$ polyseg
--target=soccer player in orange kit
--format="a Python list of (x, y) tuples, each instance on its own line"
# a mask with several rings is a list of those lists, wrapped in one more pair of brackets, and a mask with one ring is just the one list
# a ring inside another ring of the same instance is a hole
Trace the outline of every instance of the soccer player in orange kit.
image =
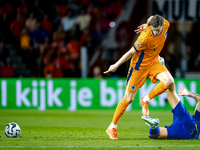
[(142, 98), (141, 101), (143, 117), (146, 117), (147, 120), (149, 115), (148, 105), (150, 100), (156, 96), (162, 93), (171, 87), (174, 83), (173, 77), (171, 75), (164, 65), (162, 65), (158, 58), (166, 40), (167, 34), (168, 29), (170, 25), (169, 22), (159, 15), (155, 15), (150, 17), (147, 21), (147, 24), (140, 25), (135, 32), (140, 34), (138, 38), (135, 42), (131, 49), (127, 52), (114, 64), (110, 66), (108, 70), (103, 73), (115, 72), (120, 65), (128, 60), (132, 57), (128, 74), (125, 94), (123, 98), (117, 107), (114, 114), (113, 119), (111, 123), (105, 132), (109, 135), (110, 139), (118, 139), (116, 129), (117, 131), (117, 125), (118, 121), (125, 111), (129, 104), (133, 101), (136, 94), (137, 90), (143, 86), (147, 77), (151, 79), (152, 83), (156, 83), (158, 79), (160, 81), (149, 94)]

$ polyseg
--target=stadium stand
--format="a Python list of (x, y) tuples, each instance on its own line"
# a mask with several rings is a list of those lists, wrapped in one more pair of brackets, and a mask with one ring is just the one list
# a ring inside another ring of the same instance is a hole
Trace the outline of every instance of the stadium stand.
[[(98, 49), (109, 30), (109, 22), (117, 18), (123, 10), (123, 5), (127, 2), (122, 0), (112, 0), (108, 1), (104, 0), (57, 0), (59, 1), (51, 0), (37, 0), (31, 1), (23, 0), (19, 1), (10, 0), (0, 2), (0, 47), (1, 77), (80, 77), (80, 71), (81, 67), (80, 58), (80, 47), (85, 46), (88, 50), (88, 55), (90, 60), (97, 48)], [(90, 76), (92, 76), (92, 67)]]
[[(115, 38), (119, 42), (124, 29), (128, 29), (129, 42), (125, 46), (131, 47), (132, 41), (136, 36), (133, 32), (132, 28), (137, 28), (138, 25), (146, 20), (147, 16), (147, 12), (142, 14), (139, 8), (143, 6), (143, 2), (139, 1), (121, 0), (38, 0), (8, 0), (6, 1), (0, 1), (0, 77), (81, 77), (81, 68), (83, 68), (80, 61), (81, 49), (84, 46), (87, 50), (88, 63), (87, 70), (87, 77), (95, 77), (93, 70), (96, 67), (103, 71), (111, 64), (117, 60), (128, 48), (119, 48), (124, 45), (122, 43), (113, 48), (108, 46), (104, 46), (105, 41), (111, 45)], [(178, 22), (170, 22), (170, 27), (167, 40), (164, 48), (161, 53), (161, 56), (164, 57), (166, 66), (169, 70), (173, 77), (199, 78), (200, 74), (200, 53), (198, 49), (198, 38), (193, 38), (198, 36), (200, 32), (199, 27), (199, 22), (186, 21), (187, 33), (183, 41), (182, 32), (182, 24), (179, 20)], [(106, 75), (106, 77), (126, 77), (129, 62), (112, 74)], [(182, 55), (181, 46), (185, 40), (187, 67), (186, 73), (181, 70), (182, 65), (181, 63)], [(120, 18), (126, 18), (129, 9), (133, 11), (134, 19), (129, 19), (129, 23), (120, 22)], [(116, 23), (117, 30), (115, 35), (110, 26), (111, 22)], [(133, 1), (137, 7), (126, 5)], [(123, 26), (127, 26), (127, 28), (120, 29)], [(110, 37), (108, 33), (112, 33)], [(105, 59), (100, 59), (100, 57)]]

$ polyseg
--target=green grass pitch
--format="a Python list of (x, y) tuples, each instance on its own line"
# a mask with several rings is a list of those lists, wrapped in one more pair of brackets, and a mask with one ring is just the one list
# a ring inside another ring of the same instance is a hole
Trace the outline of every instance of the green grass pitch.
[[(79, 110), (74, 112), (70, 112), (66, 110), (49, 110), (45, 111), (29, 110), (0, 110), (0, 149), (49, 149), (71, 149), (75, 150), (84, 149), (84, 150), (97, 149), (103, 150), (104, 149), (142, 149), (140, 150), (146, 149), (150, 150), (161, 149), (167, 149), (165, 150), (174, 149), (189, 150), (193, 149), (198, 150), (200, 149), (200, 140), (154, 140), (148, 138), (148, 132), (149, 128), (141, 118), (141, 110), (134, 110), (127, 112), (123, 115), (119, 121), (118, 126), (118, 136), (119, 140), (110, 140), (108, 136), (105, 131), (112, 119), (113, 114), (115, 110)], [(168, 110), (150, 111), (150, 117), (156, 117), (160, 119), (160, 126), (169, 125), (172, 123), (172, 113)], [(5, 125), (11, 122), (16, 122), (21, 128), (21, 133), (19, 137), (15, 138), (7, 138), (4, 132)]]

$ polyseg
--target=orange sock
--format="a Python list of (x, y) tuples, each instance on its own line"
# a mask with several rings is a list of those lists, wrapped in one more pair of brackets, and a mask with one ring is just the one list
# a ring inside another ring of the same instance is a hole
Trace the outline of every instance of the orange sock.
[(154, 88), (148, 95), (149, 98), (151, 99), (158, 95), (162, 94), (164, 92), (169, 88), (172, 86), (168, 86), (166, 85), (162, 82), (161, 82), (157, 84)]
[(124, 113), (126, 109), (130, 103), (128, 102), (123, 98), (119, 104), (118, 105), (115, 111), (112, 122), (113, 124), (117, 124), (119, 119)]

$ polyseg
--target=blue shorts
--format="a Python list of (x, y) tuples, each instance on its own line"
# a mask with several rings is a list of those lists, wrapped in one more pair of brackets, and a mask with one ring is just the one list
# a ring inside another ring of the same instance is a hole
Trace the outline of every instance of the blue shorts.
[(167, 138), (170, 139), (192, 139), (195, 137), (193, 136), (197, 134), (197, 129), (195, 125), (195, 120), (193, 118), (186, 109), (182, 102), (180, 101), (177, 105), (172, 111), (173, 115), (173, 124), (172, 122), (171, 126), (165, 126), (166, 129), (167, 127), (168, 134)]

